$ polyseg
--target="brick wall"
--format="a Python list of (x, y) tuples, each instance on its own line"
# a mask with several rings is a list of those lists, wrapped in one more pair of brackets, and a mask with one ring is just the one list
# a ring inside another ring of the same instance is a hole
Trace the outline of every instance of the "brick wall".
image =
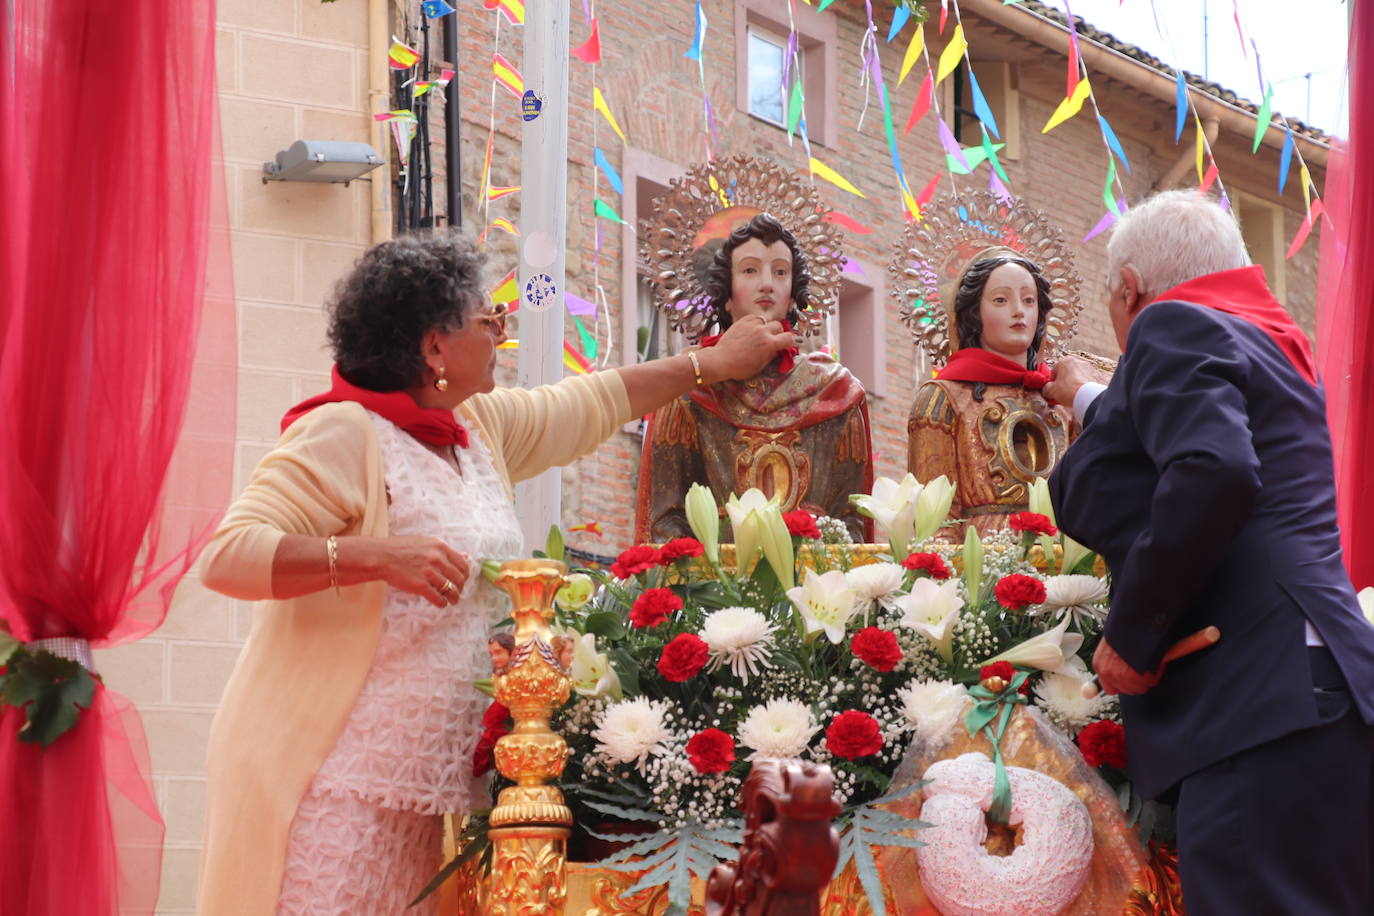
[[(261, 165), (296, 139), (368, 140), (391, 156), (389, 140), (368, 122), (366, 98), (366, 3), (362, 0), (220, 0), (219, 77), (240, 336), (237, 473), (239, 486), (277, 437), (279, 417), (288, 406), (328, 385), (322, 306), (334, 282), (370, 242), (368, 185), (262, 184)], [(183, 584), (164, 627), (138, 644), (97, 654), (106, 682), (135, 701), (144, 715), (167, 832), (161, 914), (191, 914), (203, 819), (205, 742), (213, 710), (248, 628), (249, 606), (209, 593), (192, 577)], [(605, 0), (600, 6), (603, 59), (595, 75), (632, 148), (686, 168), (705, 158), (700, 87), (695, 63), (681, 56), (692, 40), (693, 5), (685, 0)], [(1044, 136), (1038, 132), (1059, 100), (1064, 61), (1019, 45), (1020, 156), (1004, 160), (1014, 192), (1051, 214), (1075, 248), (1084, 285), (1079, 347), (1111, 355), (1116, 349), (1104, 310), (1105, 236), (1077, 245), (1102, 214), (1101, 185), (1106, 163), (1099, 135), (1086, 113)], [(860, 130), (857, 121), (865, 101), (857, 70), (864, 5), (842, 0), (826, 11), (837, 19), (836, 140), (814, 153), (866, 192), (864, 200), (820, 182), (821, 199), (875, 230), (871, 235), (846, 237), (847, 254), (883, 269), (903, 224), (875, 93)], [(592, 212), (595, 145), (621, 169), (625, 147), (591, 108), (592, 68), (571, 61), (567, 288), (590, 300), (598, 276), (611, 304), (615, 363), (622, 361), (623, 320), (634, 321), (634, 290), (622, 290), (623, 233), (604, 220), (600, 255)], [(564, 524), (600, 520), (606, 537), (570, 536), (572, 545), (603, 556), (628, 546), (640, 438), (621, 431), (592, 455), (564, 471)], [(719, 134), (716, 153), (751, 152), (804, 171), (805, 154), (778, 129), (736, 110), (734, 19), (744, 6), (766, 6), (765, 0), (704, 0), (710, 24), (703, 63)], [(460, 73), (454, 89), (461, 99), (464, 208), (468, 230), (476, 235), (486, 221), (476, 203), (489, 117), (490, 71), (496, 16), (470, 1), (461, 3)], [(1128, 198), (1139, 199), (1191, 144), (1174, 147), (1168, 106), (1103, 79), (1096, 91), (1135, 168), (1124, 180)], [(917, 357), (894, 303), (884, 297), (881, 336), (886, 358), (886, 395), (871, 402), (878, 474), (903, 474), (906, 454), (905, 418), (918, 381)], [(1223, 178), (1256, 197), (1283, 205), (1284, 247), (1301, 222), (1301, 194), (1294, 175), (1281, 201), (1273, 190), (1277, 157), (1268, 149), (1251, 158), (1248, 139), (1223, 135), (1216, 147)], [(519, 103), (498, 88), (492, 184), (519, 185)], [(943, 158), (930, 115), (899, 143), (908, 178), (918, 189), (940, 169)], [(1289, 304), (1310, 331), (1314, 318), (1316, 244), (1311, 243), (1285, 267)], [(879, 49), (899, 132), (914, 97), (920, 74), (896, 88), (902, 40)], [(497, 230), (488, 240), (493, 278), (514, 265), (515, 240)], [(443, 120), (434, 112), (435, 204), (443, 211)], [(972, 52), (1007, 43), (966, 16)], [(519, 64), (521, 29), (501, 25), (501, 52)], [(518, 220), (518, 195), (492, 204), (489, 214)], [(571, 3), (574, 45), (587, 37), (579, 3)], [(620, 209), (620, 201), (601, 179), (599, 195)], [(505, 357), (499, 379), (513, 379), (514, 356)], [(985, 167), (959, 187), (983, 187)], [(884, 37), (888, 4), (875, 4)]]

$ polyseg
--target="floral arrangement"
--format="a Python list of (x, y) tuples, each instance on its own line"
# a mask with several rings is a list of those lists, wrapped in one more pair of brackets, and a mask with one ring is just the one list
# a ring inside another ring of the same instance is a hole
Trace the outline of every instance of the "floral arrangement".
[[(881, 807), (920, 786), (889, 794), (889, 783), (914, 735), (928, 740), (965, 726), (970, 690), (986, 692), (989, 677), (999, 676), (1059, 727), (1078, 737), (1088, 761), (1124, 781), (1124, 751), (1113, 698), (1083, 696), (1092, 676), (1086, 664), (1106, 616), (1107, 583), (1092, 571), (1095, 556), (1057, 532), (1043, 482), (1032, 493), (1031, 511), (1012, 517), (1011, 530), (980, 539), (971, 527), (963, 545), (936, 541), (951, 506), (953, 487), (942, 477), (923, 486), (909, 474), (901, 481), (878, 479), (871, 493), (851, 500), (878, 523), (890, 550), (880, 555), (835, 545), (844, 527), (801, 511), (785, 514), (757, 489), (729, 498), (723, 509), (735, 537), (734, 567), (722, 566), (719, 536), (721, 511), (708, 489), (694, 485), (685, 502), (693, 537), (631, 547), (605, 572), (575, 572), (557, 598), (559, 627), (575, 640), (572, 670), (575, 694), (553, 725), (573, 747), (562, 787), (581, 825), (632, 822), (637, 833), (591, 828), (593, 837), (628, 844), (598, 864), (642, 875), (629, 892), (666, 884), (674, 910), (688, 903), (691, 874), (704, 877), (718, 861), (733, 859), (741, 827), (737, 801), (753, 756), (799, 757), (830, 765), (843, 806), (839, 871), (852, 861), (876, 912), (882, 913), (882, 894), (870, 847), (885, 844), (916, 846), (918, 823)], [(1030, 563), (1038, 545), (1044, 569)]]

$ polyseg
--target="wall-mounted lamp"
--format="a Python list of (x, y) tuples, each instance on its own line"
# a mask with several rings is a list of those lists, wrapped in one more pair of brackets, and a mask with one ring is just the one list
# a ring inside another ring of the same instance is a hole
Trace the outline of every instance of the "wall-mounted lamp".
[(341, 182), (345, 185), (381, 165), (383, 161), (368, 143), (358, 142), (298, 140), (287, 149), (277, 153), (275, 162), (263, 163), (263, 182), (272, 181)]

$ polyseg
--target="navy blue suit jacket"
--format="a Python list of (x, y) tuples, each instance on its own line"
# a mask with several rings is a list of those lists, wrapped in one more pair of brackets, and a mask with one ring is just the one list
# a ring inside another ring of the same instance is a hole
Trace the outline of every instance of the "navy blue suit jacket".
[(1219, 644), (1168, 665), (1160, 684), (1142, 696), (1121, 698), (1132, 776), (1145, 798), (1165, 792), (1183, 777), (1246, 748), (1318, 723), (1303, 623), (1309, 619), (1336, 657), (1364, 720), (1374, 724), (1374, 629), (1364, 618), (1342, 563), (1336, 516), (1332, 457), (1322, 389), (1307, 382), (1266, 334), (1243, 319), (1190, 303), (1166, 301), (1148, 305), (1135, 321), (1115, 377), (1089, 410), (1084, 430), (1051, 476), (1050, 487), (1058, 522), (1068, 535), (1102, 554), (1112, 574), (1112, 607), (1104, 628), (1109, 643), (1139, 672), (1155, 669), (1171, 643), (1211, 624), (1221, 629)]

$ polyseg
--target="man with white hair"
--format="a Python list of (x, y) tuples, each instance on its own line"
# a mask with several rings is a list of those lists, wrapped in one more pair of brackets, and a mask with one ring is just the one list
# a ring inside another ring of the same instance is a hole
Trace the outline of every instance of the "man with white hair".
[[(1050, 485), (1058, 520), (1067, 534), (1102, 553), (1113, 574), (1113, 604), (1093, 664), (1106, 691), (1121, 693), (1131, 773), (1142, 796), (1176, 798), (1180, 874), (1188, 915), (1237, 914), (1374, 914), (1374, 630), (1364, 618), (1342, 564), (1324, 397), (1307, 338), (1267, 289), (1261, 267), (1250, 266), (1235, 219), (1213, 201), (1191, 190), (1151, 197), (1119, 220), (1108, 246), (1110, 316), (1124, 354), (1109, 387), (1094, 386), (1082, 361), (1061, 361), (1045, 394), (1075, 407), (1086, 427), (1054, 472)], [(1220, 629), (1219, 643), (1164, 666), (1164, 655), (1173, 642), (1211, 625)]]

